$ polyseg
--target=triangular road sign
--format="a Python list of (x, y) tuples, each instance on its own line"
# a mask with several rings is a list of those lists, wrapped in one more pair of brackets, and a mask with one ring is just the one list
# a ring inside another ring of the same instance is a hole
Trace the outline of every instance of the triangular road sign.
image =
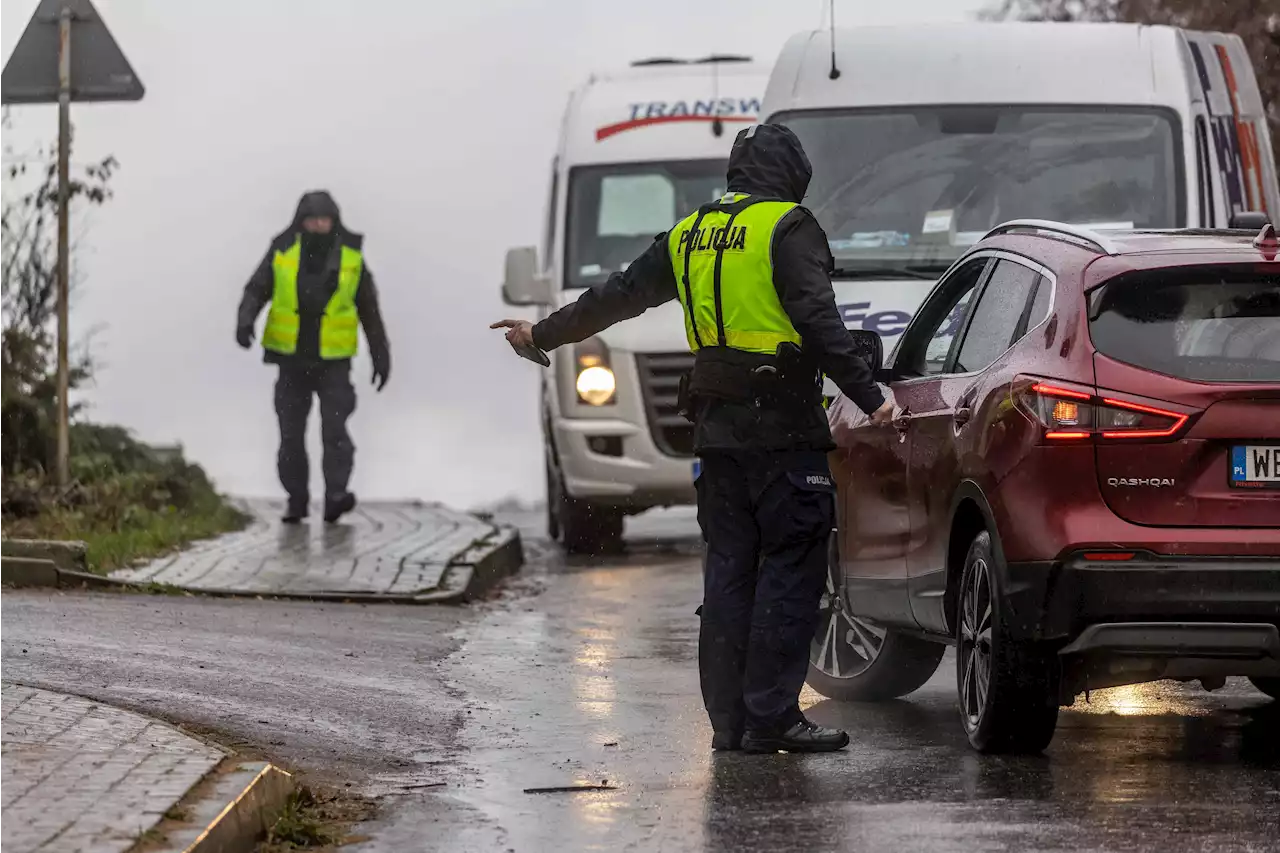
[(71, 36), (71, 100), (80, 102), (140, 100), (144, 94), (144, 88), (90, 0), (41, 0), (32, 18), (5, 65), (0, 83), (0, 99), (4, 104), (49, 103), (58, 101), (59, 87), (58, 71), (59, 17), (65, 8), (72, 13)]

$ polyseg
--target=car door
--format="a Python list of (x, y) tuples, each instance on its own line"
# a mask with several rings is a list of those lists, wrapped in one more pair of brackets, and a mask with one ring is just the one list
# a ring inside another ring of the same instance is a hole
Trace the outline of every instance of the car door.
[(973, 477), (982, 488), (991, 462), (982, 443), (984, 420), (993, 414), (992, 407), (1007, 401), (1012, 374), (1005, 376), (998, 363), (1025, 332), (1032, 315), (1036, 324), (1043, 318), (1051, 291), (1044, 267), (1017, 255), (996, 251), (961, 331), (951, 347), (944, 368), (937, 374), (913, 383), (909, 424), (910, 459), (908, 477), (912, 548), (907, 557), (909, 585), (913, 614), (923, 629), (933, 632), (949, 631), (944, 603), (948, 550), (954, 501), (962, 482)]
[(865, 414), (844, 397), (838, 398), (831, 420), (837, 449), (833, 455), (833, 470), (842, 498), (839, 517), (840, 553), (848, 600), (857, 614), (885, 624), (916, 627), (908, 595), (907, 555), (913, 546), (908, 484), (910, 453), (908, 418), (915, 392), (914, 380), (943, 369), (954, 337), (961, 327), (968, 296), (979, 282), (988, 261), (980, 257), (962, 264), (941, 280), (923, 304), (902, 339), (889, 367), (891, 375), (902, 378), (891, 382), (887, 395), (894, 400), (898, 416), (891, 428), (870, 426)]

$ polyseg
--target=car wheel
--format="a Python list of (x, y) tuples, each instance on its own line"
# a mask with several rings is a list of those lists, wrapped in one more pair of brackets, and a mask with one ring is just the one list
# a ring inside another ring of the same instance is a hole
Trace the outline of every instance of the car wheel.
[(1255, 677), (1251, 677), (1250, 680), (1257, 689), (1271, 697), (1280, 700), (1280, 678)]
[(984, 753), (1040, 753), (1052, 740), (1059, 712), (1055, 687), (1056, 657), (1036, 643), (1018, 641), (1010, 636), (1005, 620), (1007, 615), (1000, 593), (999, 578), (990, 532), (984, 531), (975, 536), (967, 554), (959, 592), (956, 598), (957, 676), (961, 718), (972, 747)]
[(902, 634), (855, 615), (846, 594), (836, 538), (833, 534), (829, 551), (826, 587), (820, 603), (821, 615), (817, 631), (811, 645), (808, 683), (815, 691), (829, 698), (845, 701), (883, 701), (909, 694), (926, 683), (936, 670), (945, 651), (945, 646)]

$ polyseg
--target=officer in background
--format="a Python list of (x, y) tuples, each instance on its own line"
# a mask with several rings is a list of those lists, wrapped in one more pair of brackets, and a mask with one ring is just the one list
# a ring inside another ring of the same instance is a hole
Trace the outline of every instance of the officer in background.
[(245, 288), (238, 312), (237, 341), (242, 348), (250, 348), (256, 320), (263, 307), (270, 304), (262, 341), (265, 362), (280, 365), (274, 396), (280, 431), (278, 474), (289, 499), (283, 521), (295, 525), (309, 514), (309, 463), (305, 444), (306, 426), (314, 396), (319, 398), (325, 487), (324, 520), (333, 523), (356, 506), (356, 498), (348, 489), (355, 449), (345, 424), (357, 405), (349, 365), (357, 350), (359, 325), (363, 325), (373, 359), (373, 382), (381, 392), (390, 373), (389, 343), (379, 309), (375, 284), (362, 255), (362, 236), (344, 228), (336, 202), (326, 191), (303, 194), (291, 225), (277, 236)]
[(762, 124), (738, 133), (727, 166), (727, 195), (698, 209), (656, 240), (633, 264), (535, 325), (510, 319), (497, 323), (513, 347), (549, 350), (593, 336), (609, 326), (676, 298), (683, 305), (687, 337), (697, 359), (685, 394), (695, 427), (695, 451), (703, 462), (696, 484), (699, 522), (707, 545), (699, 650), (702, 695), (714, 730), (714, 750), (822, 752), (844, 748), (848, 734), (808, 722), (798, 707), (825, 582), (828, 539), (834, 524), (834, 492), (826, 454), (835, 447), (822, 405), (821, 372), (878, 424), (888, 423), (893, 413), (855, 349), (837, 308), (830, 278), (833, 261), (823, 229), (800, 204), (812, 172), (798, 138), (786, 127)]

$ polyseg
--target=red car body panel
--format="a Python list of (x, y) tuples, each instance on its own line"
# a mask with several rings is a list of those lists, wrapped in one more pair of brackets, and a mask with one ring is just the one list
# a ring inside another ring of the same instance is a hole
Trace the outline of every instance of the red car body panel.
[[(865, 415), (842, 396), (835, 400), (828, 415), (838, 449), (831, 456), (838, 488), (840, 558), (845, 579), (891, 582), (859, 585), (859, 612), (892, 624), (942, 635), (949, 634), (948, 583), (954, 572), (953, 536), (959, 507), (967, 500), (982, 505), (1006, 563), (1047, 563), (1084, 551), (1134, 550), (1170, 557), (1280, 558), (1280, 491), (1230, 488), (1227, 475), (1229, 446), (1238, 443), (1280, 444), (1280, 383), (1223, 383), (1191, 381), (1131, 366), (1099, 353), (1090, 338), (1087, 292), (1121, 273), (1196, 265), (1250, 265), (1269, 275), (1280, 275), (1275, 252), (1253, 246), (1239, 235), (1174, 233), (1119, 236), (1116, 255), (1042, 235), (1001, 235), (981, 241), (965, 258), (998, 249), (1031, 259), (1057, 276), (1050, 315), (986, 368), (973, 373), (908, 378), (888, 385), (899, 416), (892, 427), (870, 427)], [(1187, 418), (1170, 437), (1108, 439), (1096, 435), (1078, 443), (1052, 441), (1015, 403), (1015, 394), (1038, 381)], [(1133, 488), (1124, 483), (1153, 479), (1168, 486)]]

